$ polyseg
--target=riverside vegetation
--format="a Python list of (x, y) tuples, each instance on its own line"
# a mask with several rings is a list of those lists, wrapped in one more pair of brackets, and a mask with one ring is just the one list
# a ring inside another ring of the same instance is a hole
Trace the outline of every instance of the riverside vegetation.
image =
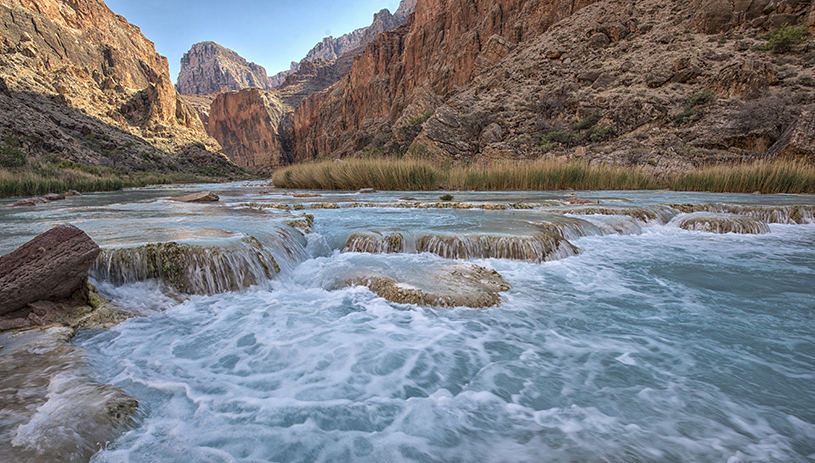
[(190, 183), (206, 183), (224, 181), (223, 177), (216, 175), (197, 174), (180, 172), (166, 173), (148, 171), (142, 172), (124, 172), (111, 168), (96, 166), (90, 166), (69, 161), (59, 161), (38, 160), (28, 162), (22, 166), (11, 168), (0, 168), (0, 198), (43, 195), (48, 193), (75, 190), (83, 192), (94, 191), (112, 191), (132, 187), (141, 187), (153, 184)]
[(671, 173), (659, 175), (638, 166), (623, 167), (589, 163), (581, 160), (559, 160), (513, 161), (455, 166), (441, 162), (422, 159), (383, 158), (379, 159), (354, 159), (341, 162), (325, 161), (293, 166), (276, 171), (272, 180), (277, 187), (285, 188), (351, 190), (370, 187), (382, 190), (433, 190), (437, 189), (464, 190), (640, 190), (669, 189), (677, 191), (698, 191), (744, 193), (815, 193), (815, 166), (801, 162), (777, 160), (773, 161), (710, 166), (686, 173)]

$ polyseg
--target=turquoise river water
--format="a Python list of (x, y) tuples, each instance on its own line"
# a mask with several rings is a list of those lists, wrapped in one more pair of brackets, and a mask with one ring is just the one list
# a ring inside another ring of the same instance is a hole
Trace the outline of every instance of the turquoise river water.
[[(480, 193), (452, 192), (463, 208), (428, 208), (418, 204), (439, 202), (439, 192), (309, 192), (320, 196), (303, 196), (257, 183), (140, 189), (92, 194), (27, 209), (0, 207), (0, 255), (56, 225), (72, 222), (106, 249), (169, 241), (232, 249), (252, 236), (280, 267), (276, 275), (227, 291), (204, 281), (194, 295), (176, 291), (154, 279), (120, 276), (95, 268), (91, 279), (102, 295), (138, 316), (108, 330), (83, 331), (71, 342), (86, 349), (97, 380), (121, 387), (141, 404), (137, 423), (93, 457), (92, 462), (776, 462), (815, 462), (815, 197), (795, 195), (728, 195), (664, 192), (530, 192)], [(511, 286), (498, 306), (441, 308), (389, 302), (365, 287), (337, 285), (345, 274), (385, 268), (399, 278), (420, 278), (427, 268), (449, 261), (443, 257), (463, 259), (500, 273)], [(532, 237), (544, 227), (574, 245), (545, 256), (494, 258), (480, 248), (478, 236)], [(762, 220), (764, 234), (718, 233), (679, 226), (683, 218), (711, 216), (735, 222), (749, 212)], [(405, 239), (403, 253), (341, 252), (355, 231), (378, 237), (398, 233)], [(421, 236), (470, 237), (468, 253), (421, 252)], [(213, 189), (222, 200), (206, 204), (176, 203), (167, 198), (206, 188)], [(713, 211), (683, 214), (677, 204), (742, 205), (740, 217)], [(313, 214), (313, 231), (304, 235), (285, 222)], [(483, 204), (515, 204), (515, 208), (485, 211)], [(807, 207), (790, 216), (793, 204)], [(568, 205), (576, 199), (598, 204)]]

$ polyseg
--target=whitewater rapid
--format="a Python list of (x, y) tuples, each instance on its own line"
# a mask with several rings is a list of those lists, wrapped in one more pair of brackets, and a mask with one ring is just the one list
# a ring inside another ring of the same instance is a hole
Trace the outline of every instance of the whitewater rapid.
[[(265, 244), (281, 268), (268, 282), (237, 291), (179, 295), (155, 281), (93, 281), (104, 296), (140, 315), (108, 330), (80, 332), (72, 343), (87, 350), (97, 381), (118, 386), (140, 402), (138, 423), (94, 456), (92, 462), (722, 462), (811, 462), (815, 455), (815, 224), (769, 224), (769, 234), (723, 234), (679, 228), (680, 210), (665, 213), (665, 203), (780, 205), (815, 203), (811, 197), (617, 192), (576, 193), (608, 207), (641, 207), (654, 212), (654, 220), (638, 220), (635, 214), (558, 214), (554, 201), (572, 193), (468, 193), (462, 200), (475, 202), (540, 202), (533, 210), (512, 210), (395, 208), (390, 204), (405, 193), (366, 195), (364, 201), (382, 201), (380, 207), (345, 207), (360, 197), (349, 192), (296, 201), (280, 192), (251, 185), (225, 188), (219, 205), (174, 205), (163, 199), (177, 192), (146, 190), (118, 193), (99, 194), (82, 206), (55, 206), (3, 216), (4, 250), (58, 221), (70, 220), (107, 248), (170, 240), (205, 245), (252, 235)], [(400, 233), (406, 243), (419, 243), (421, 235), (512, 234), (531, 237), (537, 222), (566, 223), (564, 238), (579, 251), (547, 260), (476, 258), (467, 260), (500, 273), (510, 285), (499, 306), (483, 309), (461, 307), (446, 309), (390, 302), (364, 287), (340, 287), (335, 283), (344, 274), (367, 269), (390, 268), (407, 277), (446, 261), (445, 257), (408, 247), (402, 253), (371, 254), (340, 251), (353, 232)], [(323, 201), (341, 204), (339, 209), (272, 210), (258, 204), (286, 202), (293, 204)], [(282, 223), (305, 212), (314, 215), (314, 232), (300, 238)], [(421, 201), (437, 198), (431, 193), (409, 193)], [(274, 250), (280, 241), (297, 250)]]

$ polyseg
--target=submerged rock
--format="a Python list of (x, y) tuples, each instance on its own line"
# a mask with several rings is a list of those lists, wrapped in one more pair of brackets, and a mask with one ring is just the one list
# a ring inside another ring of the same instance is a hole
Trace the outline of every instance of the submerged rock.
[(344, 281), (344, 286), (366, 286), (381, 297), (393, 302), (404, 304), (413, 304), (438, 307), (451, 307), (462, 306), (480, 308), (498, 305), (502, 301), (499, 292), (508, 290), (510, 286), (498, 272), (475, 265), (462, 263), (451, 263), (446, 265), (429, 269), (421, 278), (411, 278), (399, 280), (389, 275), (382, 274), (358, 275), (351, 276)]
[(0, 334), (0, 385), (0, 461), (24, 463), (53, 462), (87, 462), (91, 456), (133, 424), (139, 403), (119, 388), (91, 380), (82, 349), (68, 344), (75, 331), (67, 327), (53, 327), (46, 330), (32, 330), (15, 333)]
[(709, 212), (723, 214), (734, 214), (759, 220), (766, 223), (791, 224), (804, 224), (815, 223), (815, 206), (809, 205), (774, 206), (754, 205), (713, 204), (670, 204), (672, 208), (685, 213), (702, 212)]
[(174, 242), (156, 243), (124, 248), (104, 249), (91, 270), (95, 278), (120, 284), (151, 279), (157, 279), (181, 293), (196, 294), (212, 294), (239, 290), (268, 281), (280, 272), (280, 268), (271, 253), (256, 239), (248, 237), (232, 248), (183, 244)]
[(182, 196), (169, 198), (171, 200), (181, 202), (215, 202), (220, 200), (218, 195), (209, 191), (204, 191)]
[(485, 234), (475, 235), (422, 235), (417, 240), (416, 247), (418, 252), (429, 252), (446, 258), (458, 259), (498, 258), (532, 262), (537, 263), (561, 259), (578, 254), (578, 248), (562, 237), (550, 232), (542, 232), (529, 236), (514, 236)]
[(0, 257), (0, 317), (25, 308), (30, 303), (46, 300), (54, 302), (67, 301), (82, 304), (88, 301), (87, 287), (88, 271), (101, 251), (98, 245), (84, 232), (75, 226), (66, 224), (54, 228), (38, 236), (9, 254)]
[(314, 217), (312, 214), (304, 214), (299, 218), (283, 222), (287, 225), (291, 227), (296, 229), (305, 235), (310, 233), (313, 231)]
[(702, 212), (698, 213), (692, 213), (679, 216), (673, 222), (680, 228), (687, 230), (700, 231), (713, 233), (762, 234), (770, 232), (769, 226), (764, 222), (749, 217), (730, 214), (719, 214), (713, 213)]
[(343, 252), (356, 252), (375, 253), (379, 254), (384, 253), (397, 253), (404, 252), (404, 239), (402, 235), (398, 233), (394, 233), (386, 235), (372, 231), (354, 233), (348, 238), (343, 248)]

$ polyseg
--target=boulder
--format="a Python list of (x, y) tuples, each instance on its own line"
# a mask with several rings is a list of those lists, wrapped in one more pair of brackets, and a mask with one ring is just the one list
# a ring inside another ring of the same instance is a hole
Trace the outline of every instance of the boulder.
[(28, 304), (43, 300), (52, 301), (66, 300), (78, 291), (86, 288), (89, 269), (100, 252), (100, 247), (84, 232), (71, 224), (66, 224), (54, 228), (38, 236), (11, 253), (0, 257), (0, 317), (23, 308)]
[(52, 201), (63, 200), (65, 199), (65, 195), (56, 193), (49, 193), (45, 195), (42, 198), (48, 201)]
[(604, 48), (609, 45), (611, 41), (609, 37), (605, 33), (601, 32), (597, 32), (591, 36), (588, 42), (588, 46), (595, 49)]
[(33, 198), (21, 199), (10, 204), (9, 207), (32, 207), (38, 204), (43, 204), (49, 202), (44, 199), (39, 197), (35, 197)]
[(181, 202), (215, 202), (220, 200), (218, 195), (209, 191), (204, 191), (182, 196), (169, 198), (171, 200)]
[(715, 34), (728, 31), (733, 25), (733, 15), (734, 11), (732, 2), (725, 0), (708, 0), (703, 3), (701, 7), (693, 17), (691, 21), (691, 28), (701, 33), (708, 34)]

